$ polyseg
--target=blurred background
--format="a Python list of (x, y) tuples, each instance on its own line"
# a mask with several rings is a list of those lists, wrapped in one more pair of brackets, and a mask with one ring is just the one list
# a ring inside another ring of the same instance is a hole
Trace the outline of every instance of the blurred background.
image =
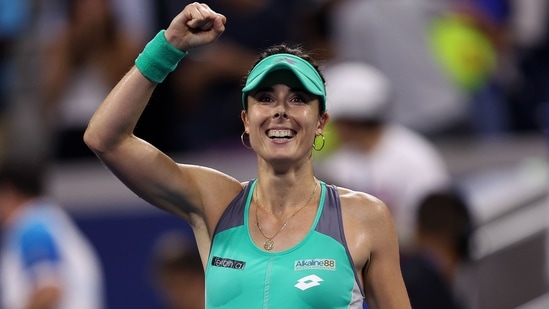
[[(255, 154), (241, 145), (241, 80), (262, 48), (281, 42), (297, 42), (308, 48), (326, 71), (341, 62), (356, 61), (370, 65), (381, 73), (389, 86), (383, 120), (401, 126), (423, 138), (439, 154), (448, 176), (446, 180), (465, 194), (475, 224), (471, 232), (471, 256), (460, 292), (470, 308), (549, 308), (549, 237), (549, 172), (547, 148), (549, 135), (549, 1), (543, 0), (214, 0), (204, 2), (227, 17), (227, 30), (216, 44), (192, 52), (156, 91), (134, 133), (173, 156), (176, 161), (214, 167), (243, 181), (255, 178)], [(107, 308), (169, 308), (155, 276), (155, 265), (158, 242), (166, 233), (178, 232), (186, 237), (185, 244), (191, 247), (194, 241), (186, 223), (146, 204), (121, 184), (82, 143), (82, 135), (91, 114), (131, 65), (146, 43), (186, 5), (188, 1), (158, 0), (0, 0), (0, 156), (49, 162), (48, 194), (64, 206), (96, 249), (103, 268)], [(314, 154), (319, 166), (342, 146), (337, 128), (327, 128), (325, 149)], [(421, 170), (407, 177), (413, 181), (423, 175)], [(414, 148), (399, 151), (414, 152)]]

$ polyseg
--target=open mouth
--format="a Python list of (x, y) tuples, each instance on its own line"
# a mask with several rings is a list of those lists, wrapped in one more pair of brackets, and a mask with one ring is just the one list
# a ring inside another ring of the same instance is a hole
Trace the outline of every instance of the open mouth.
[(269, 138), (274, 139), (290, 139), (294, 137), (296, 133), (294, 131), (287, 129), (268, 129), (266, 133)]

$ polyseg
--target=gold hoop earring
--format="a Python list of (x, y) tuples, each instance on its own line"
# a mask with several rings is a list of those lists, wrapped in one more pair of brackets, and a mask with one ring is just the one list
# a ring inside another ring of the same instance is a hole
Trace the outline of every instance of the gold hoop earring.
[[(315, 137), (312, 148), (316, 151), (321, 151), (324, 147), (326, 142), (325, 138), (323, 134), (322, 134), (315, 136)], [(322, 143), (320, 147), (318, 149), (316, 146), (316, 137), (317, 137), (320, 136), (322, 137)]]
[(247, 139), (249, 143), (249, 135), (245, 130), (241, 135), (241, 142), (244, 146), (246, 148), (251, 150), (252, 149), (251, 144), (246, 144), (245, 139), (245, 135), (247, 135)]

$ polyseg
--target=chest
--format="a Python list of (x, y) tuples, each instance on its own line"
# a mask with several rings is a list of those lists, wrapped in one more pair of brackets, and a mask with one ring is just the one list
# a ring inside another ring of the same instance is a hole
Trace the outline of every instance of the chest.
[(252, 303), (254, 308), (354, 308), (348, 305), (354, 302), (362, 304), (362, 296), (358, 287), (353, 266), (343, 245), (326, 235), (312, 231), (301, 243), (290, 249), (279, 252), (266, 252), (258, 248), (250, 239), (247, 229), (243, 226), (219, 233), (214, 240), (206, 271), (206, 290), (207, 308), (249, 308)]

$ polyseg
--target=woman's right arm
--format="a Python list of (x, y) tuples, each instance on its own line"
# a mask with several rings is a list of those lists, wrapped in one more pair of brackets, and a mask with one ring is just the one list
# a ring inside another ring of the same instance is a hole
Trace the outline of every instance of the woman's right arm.
[[(237, 180), (214, 170), (197, 166), (178, 164), (155, 147), (134, 135), (133, 131), (157, 84), (146, 78), (135, 65), (119, 82), (99, 107), (91, 119), (84, 136), (84, 141), (90, 148), (120, 180), (139, 196), (155, 206), (180, 216), (193, 224), (192, 214), (203, 216), (208, 205), (226, 205), (242, 188)], [(194, 3), (187, 6), (181, 13), (176, 16), (166, 31), (165, 36), (169, 43), (181, 50), (187, 50), (215, 41), (224, 30), (225, 17), (210, 10), (206, 5)], [(208, 192), (217, 192), (214, 196)], [(209, 217), (221, 215), (216, 213)]]

